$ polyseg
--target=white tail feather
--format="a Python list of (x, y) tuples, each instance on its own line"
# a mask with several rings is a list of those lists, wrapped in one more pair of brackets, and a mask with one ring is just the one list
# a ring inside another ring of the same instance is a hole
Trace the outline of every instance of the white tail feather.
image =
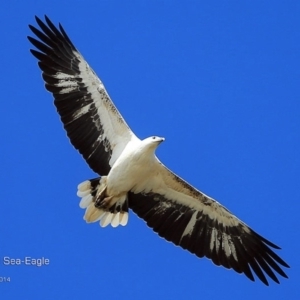
[(88, 207), (92, 202), (93, 198), (91, 194), (87, 194), (89, 195), (84, 196), (81, 200), (79, 204), (80, 208), (84, 208), (83, 209)]
[(113, 217), (114, 217), (114, 214), (110, 212), (106, 212), (104, 216), (101, 218), (100, 222), (100, 226), (103, 227), (104, 227), (108, 226), (111, 222)]
[(98, 221), (103, 213), (103, 210), (101, 210), (95, 207), (92, 202), (87, 208), (85, 212), (84, 219), (86, 222), (90, 223)]
[(111, 226), (115, 228), (116, 227), (120, 224), (120, 212), (119, 212), (117, 213), (116, 213), (112, 219), (111, 224)]
[(82, 191), (78, 190), (77, 195), (79, 197), (84, 197), (90, 194), (90, 190)]
[(78, 191), (83, 191), (81, 192), (88, 190), (90, 190), (91, 185), (89, 180), (88, 180), (86, 181), (85, 181), (79, 184), (78, 187)]
[(120, 225), (125, 226), (127, 225), (128, 221), (128, 213), (126, 212), (124, 212), (120, 214)]

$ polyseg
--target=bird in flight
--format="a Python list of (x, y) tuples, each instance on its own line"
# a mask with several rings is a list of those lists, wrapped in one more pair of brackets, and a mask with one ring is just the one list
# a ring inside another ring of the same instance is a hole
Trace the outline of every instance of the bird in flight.
[(84, 219), (88, 222), (99, 222), (102, 227), (110, 225), (114, 227), (127, 225), (129, 208), (141, 218), (160, 236), (187, 250), (201, 258), (205, 256), (213, 261), (213, 263), (246, 275), (250, 280), (254, 281), (253, 271), (264, 284), (268, 285), (267, 276), (277, 283), (280, 283), (275, 272), (287, 278), (281, 266), (288, 268), (288, 264), (273, 251), (280, 248), (254, 231), (218, 202), (195, 188), (167, 168), (155, 155), (156, 148), (165, 140), (161, 137), (153, 136), (141, 140), (133, 133), (111, 100), (103, 84), (74, 45), (61, 25), (56, 27), (46, 15), (44, 22), (36, 16), (36, 21), (40, 28), (28, 25), (36, 37), (27, 37), (37, 50), (31, 49), (31, 53), (37, 58), (47, 90), (53, 94), (54, 102), (68, 136), (73, 145), (82, 155), (92, 170), (100, 176), (86, 181), (78, 185), (77, 195), (81, 198), (80, 207), (85, 209)]

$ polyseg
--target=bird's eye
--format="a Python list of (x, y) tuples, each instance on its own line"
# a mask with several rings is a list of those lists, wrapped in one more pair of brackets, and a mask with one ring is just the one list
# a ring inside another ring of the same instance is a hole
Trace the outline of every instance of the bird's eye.
[(154, 137), (153, 135), (152, 139), (156, 139), (155, 135)]

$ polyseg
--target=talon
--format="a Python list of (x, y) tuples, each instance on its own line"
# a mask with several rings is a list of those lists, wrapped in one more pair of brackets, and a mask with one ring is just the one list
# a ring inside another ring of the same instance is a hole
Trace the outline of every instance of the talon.
[(96, 200), (95, 203), (95, 207), (100, 208), (104, 208), (108, 209), (110, 207), (110, 203), (113, 197), (114, 196), (110, 196), (108, 197), (103, 198), (105, 199), (101, 199), (101, 198)]

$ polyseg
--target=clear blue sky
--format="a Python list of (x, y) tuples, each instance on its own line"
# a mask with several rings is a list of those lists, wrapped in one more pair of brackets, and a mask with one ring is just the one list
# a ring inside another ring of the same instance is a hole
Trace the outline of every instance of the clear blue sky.
[[(300, 1), (184, 1), (96, 1), (3, 1), (0, 12), (1, 44), (1, 144), (0, 277), (10, 277), (12, 282), (0, 283), (0, 294), (3, 299), (233, 299), (295, 299), (299, 297), (300, 263), (299, 227), (300, 129)], [(84, 211), (79, 208), (76, 193), (77, 184), (95, 176), (77, 152), (70, 145), (54, 107), (51, 95), (45, 90), (36, 60), (29, 52), (30, 45), (26, 38), (30, 33), (28, 23), (35, 25), (34, 14), (42, 17), (46, 13), (55, 24), (61, 22), (74, 43), (103, 81), (111, 97), (134, 132), (141, 138), (151, 135), (165, 136), (167, 141), (158, 148), (157, 155), (168, 167), (202, 191), (215, 198), (262, 235), (283, 248), (277, 253), (292, 266), (287, 272), (289, 279), (280, 278), (280, 286), (272, 282), (268, 288), (258, 281), (252, 283), (246, 277), (213, 265), (208, 259), (200, 259), (160, 238), (132, 213), (126, 228), (101, 228), (96, 224), (87, 225), (82, 219)], [(41, 267), (2, 265), (5, 255), (12, 258), (43, 257), (50, 259), (50, 265)]]

